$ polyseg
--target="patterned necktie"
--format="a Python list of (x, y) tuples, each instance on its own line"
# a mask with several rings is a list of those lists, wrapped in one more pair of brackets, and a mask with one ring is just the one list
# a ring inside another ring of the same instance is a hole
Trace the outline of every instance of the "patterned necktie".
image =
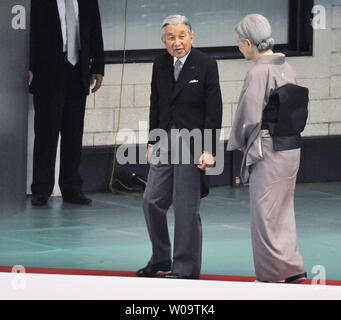
[(73, 0), (65, 0), (66, 18), (67, 40), (67, 57), (69, 62), (74, 66), (76, 65), (79, 59), (79, 45), (78, 47), (79, 41), (77, 31), (76, 20), (74, 4), (73, 5)]
[(175, 64), (174, 67), (174, 77), (176, 81), (178, 80), (180, 73), (182, 69), (182, 62), (178, 59)]

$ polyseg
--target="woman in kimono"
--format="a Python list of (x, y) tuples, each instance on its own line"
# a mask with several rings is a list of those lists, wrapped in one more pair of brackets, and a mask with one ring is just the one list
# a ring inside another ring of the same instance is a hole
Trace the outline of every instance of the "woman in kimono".
[(296, 84), (295, 74), (284, 55), (273, 52), (274, 41), (271, 37), (271, 26), (266, 18), (256, 13), (245, 17), (236, 28), (236, 32), (239, 49), (248, 61), (256, 62), (246, 75), (228, 145), (228, 151), (239, 150), (244, 153), (241, 171), (241, 178), (244, 184), (250, 184), (251, 233), (256, 277), (258, 281), (267, 282), (299, 282), (306, 278), (306, 273), (297, 243), (295, 215), (294, 210), (294, 194), (297, 174), (300, 162), (300, 145), (291, 146), (290, 150), (280, 151), (274, 151), (273, 140), (268, 131), (262, 127), (263, 111), (268, 102), (272, 90), (285, 84), (290, 83)]

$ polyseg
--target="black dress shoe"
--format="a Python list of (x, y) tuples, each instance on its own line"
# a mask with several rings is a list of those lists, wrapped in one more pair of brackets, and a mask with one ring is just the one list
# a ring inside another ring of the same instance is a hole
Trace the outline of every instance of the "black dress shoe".
[(42, 206), (46, 205), (47, 201), (48, 201), (48, 197), (40, 195), (33, 194), (32, 196), (31, 203), (34, 206)]
[(171, 269), (171, 261), (166, 261), (168, 262), (165, 262), (157, 264), (152, 264), (149, 262), (147, 266), (137, 271), (137, 276), (140, 277), (154, 277), (156, 276), (158, 272), (169, 272)]
[(63, 196), (63, 201), (69, 203), (83, 205), (88, 205), (93, 201), (89, 198), (85, 197), (86, 196), (82, 193), (78, 193), (71, 196)]
[(161, 278), (172, 279), (199, 279), (199, 277), (195, 277), (182, 275), (178, 273), (171, 273), (167, 274), (160, 276)]

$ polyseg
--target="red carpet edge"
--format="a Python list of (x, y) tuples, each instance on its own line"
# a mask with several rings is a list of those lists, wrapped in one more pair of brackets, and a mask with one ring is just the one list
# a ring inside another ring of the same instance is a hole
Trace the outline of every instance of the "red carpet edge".
[[(25, 272), (35, 274), (49, 274), (72, 275), (95, 276), (105, 276), (128, 277), (135, 277), (137, 272), (127, 271), (99, 270), (73, 269), (46, 268), (25, 267)], [(221, 281), (240, 282), (253, 282), (257, 279), (255, 277), (239, 276), (217, 275), (201, 275), (200, 278), (202, 280)], [(341, 286), (341, 281), (327, 280), (322, 284), (326, 285), (337, 286)], [(0, 272), (7, 273), (12, 273), (14, 267), (0, 266)], [(311, 278), (306, 280), (299, 283), (302, 284), (321, 284), (318, 282), (314, 282)]]

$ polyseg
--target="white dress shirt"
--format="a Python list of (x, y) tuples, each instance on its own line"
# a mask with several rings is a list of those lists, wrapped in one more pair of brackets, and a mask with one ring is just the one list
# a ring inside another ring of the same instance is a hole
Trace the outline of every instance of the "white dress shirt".
[[(79, 11), (78, 0), (56, 0), (58, 8), (61, 25), (61, 29), (63, 38), (63, 52), (67, 52), (67, 39), (66, 20), (65, 1), (73, 1), (74, 6), (75, 10), (77, 28), (78, 36), (79, 41), (80, 41), (80, 37), (79, 18)], [(79, 44), (79, 49), (80, 47), (80, 42)]]

